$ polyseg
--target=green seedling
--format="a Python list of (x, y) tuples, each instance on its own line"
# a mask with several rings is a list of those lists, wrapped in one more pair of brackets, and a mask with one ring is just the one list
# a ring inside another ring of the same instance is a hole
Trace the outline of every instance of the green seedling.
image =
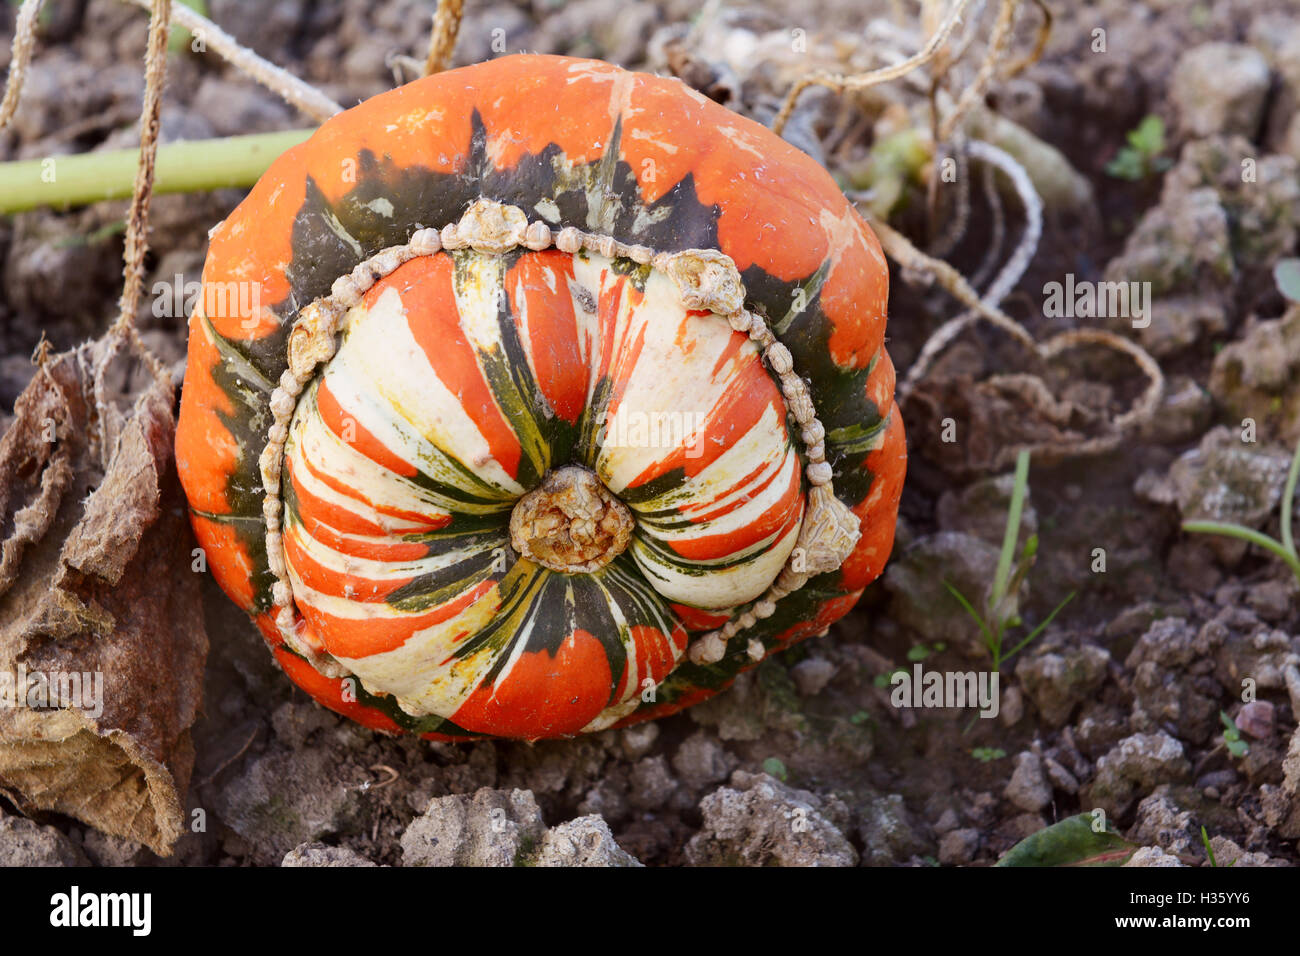
[(907, 668), (897, 667), (889, 671), (876, 675), (873, 679), (873, 685), (878, 688), (886, 688), (891, 686), (893, 676), (898, 673), (907, 673)]
[[(1204, 847), (1206, 851), (1208, 862), (1211, 867), (1217, 868), (1218, 864), (1207, 833), (1206, 829), (1202, 824), (1201, 831), (1201, 835)], [(1227, 864), (1227, 867), (1233, 867), (1237, 861), (1234, 859)]]
[(1124, 840), (1107, 820), (1101, 827), (1092, 813), (1082, 813), (1064, 819), (1032, 834), (1012, 847), (995, 865), (1000, 867), (1118, 867), (1128, 861), (1140, 847)]
[(1029, 452), (1021, 451), (1017, 458), (1013, 487), (1004, 537), (986, 614), (981, 614), (961, 591), (948, 581), (942, 583), (979, 627), (986, 647), (992, 657), (994, 669), (1000, 671), (1003, 664), (1039, 636), (1075, 595), (1075, 591), (1066, 596), (1037, 627), (1008, 650), (1004, 643), (1008, 631), (1024, 624), (1018, 614), (1008, 613), (1003, 609), (1007, 598), (1018, 593), (1035, 558), (1038, 546), (1038, 535), (1029, 535), (1017, 561), (1015, 551), (1021, 525), (1029, 471)]
[(762, 767), (764, 771), (773, 777), (783, 782), (788, 779), (788, 771), (782, 760), (772, 757), (763, 761)]
[(1217, 862), (1207, 834), (1206, 828), (1202, 825), (1201, 830), (1201, 834), (1204, 847), (1206, 851), (1208, 860), (1211, 867), (1217, 867)]
[(970, 752), (971, 756), (983, 763), (988, 763), (992, 761), (1005, 758), (1007, 755), (1006, 751), (1000, 748), (982, 747), (975, 747)]
[(1232, 522), (1202, 521), (1183, 522), (1182, 528), (1187, 532), (1217, 534), (1235, 538), (1260, 546), (1281, 559), (1300, 583), (1300, 557), (1297, 553), (1294, 537), (1292, 513), (1298, 478), (1300, 480), (1300, 444), (1298, 444), (1292, 460), (1282, 495), (1280, 518), (1281, 541), (1266, 534)]
[(1126, 137), (1127, 143), (1104, 168), (1110, 176), (1131, 181), (1139, 181), (1156, 172), (1164, 171), (1172, 164), (1170, 159), (1161, 155), (1166, 148), (1164, 122), (1157, 115), (1147, 115)]
[(1220, 716), (1225, 728), (1223, 735), (1223, 744), (1232, 756), (1238, 758), (1243, 757), (1249, 753), (1249, 745), (1241, 738), (1241, 732), (1231, 717), (1221, 709)]
[(933, 646), (929, 646), (922, 644), (915, 645), (909, 649), (906, 655), (907, 660), (912, 663), (923, 661), (930, 657), (932, 654), (941, 652), (947, 648), (945, 642), (937, 642)]

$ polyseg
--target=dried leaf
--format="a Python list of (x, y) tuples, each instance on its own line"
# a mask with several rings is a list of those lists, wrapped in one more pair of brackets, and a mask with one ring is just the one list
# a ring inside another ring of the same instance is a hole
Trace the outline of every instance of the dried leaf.
[[(102, 341), (47, 359), (15, 405), (15, 421), (0, 442), (0, 680), (14, 688), (0, 699), (0, 789), (24, 811), (55, 811), (167, 854), (184, 828), (184, 796), (194, 761), (189, 729), (198, 713), (206, 642), (197, 577), (189, 573), (190, 547), (183, 497), (170, 459), (174, 435), (173, 393), (167, 384), (151, 381), (124, 413), (112, 405), (95, 407), (92, 365), (103, 349)], [(67, 691), (84, 687), (84, 697), (67, 701)]]
[[(908, 406), (908, 420), (914, 434), (919, 436), (924, 454), (950, 474), (965, 476), (996, 473), (1013, 465), (1019, 447), (1067, 449), (1082, 442), (1088, 435), (1080, 425), (1079, 409), (1071, 403), (1054, 398), (1038, 377), (1023, 374), (999, 376), (981, 381), (963, 377), (934, 382), (926, 380), (916, 386)], [(945, 422), (951, 419), (961, 431), (955, 436), (946, 436)], [(1040, 453), (1035, 460), (1048, 457)]]

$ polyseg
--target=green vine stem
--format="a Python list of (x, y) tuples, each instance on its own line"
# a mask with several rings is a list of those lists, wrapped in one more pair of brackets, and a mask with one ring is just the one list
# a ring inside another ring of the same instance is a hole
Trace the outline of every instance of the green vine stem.
[(1283, 492), (1280, 511), (1280, 541), (1260, 532), (1236, 524), (1212, 521), (1187, 521), (1181, 526), (1187, 532), (1216, 534), (1236, 538), (1261, 547), (1280, 558), (1300, 582), (1300, 557), (1295, 546), (1293, 526), (1293, 507), (1297, 486), (1300, 481), (1300, 444), (1298, 444), (1290, 466)]
[[(137, 148), (0, 163), (0, 214), (10, 214), (42, 207), (64, 208), (131, 196), (140, 154)], [(158, 148), (154, 193), (194, 192), (253, 185), (279, 155), (309, 137), (314, 130), (304, 129), (205, 140), (177, 142)]]

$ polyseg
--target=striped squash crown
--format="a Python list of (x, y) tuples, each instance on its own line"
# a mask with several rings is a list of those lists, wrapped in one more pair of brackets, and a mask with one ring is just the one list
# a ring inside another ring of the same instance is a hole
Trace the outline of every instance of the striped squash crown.
[(888, 270), (876, 239), (821, 166), (783, 141), (677, 82), (583, 59), (514, 55), (420, 80), (345, 111), (275, 162), (235, 212), (214, 230), (191, 328), (176, 454), (196, 533), (218, 583), (258, 624), (285, 672), (318, 701), (373, 728), (452, 740), (487, 735), (534, 739), (598, 730), (670, 713), (722, 690), (740, 671), (843, 616), (890, 553), (906, 454), (884, 335)]

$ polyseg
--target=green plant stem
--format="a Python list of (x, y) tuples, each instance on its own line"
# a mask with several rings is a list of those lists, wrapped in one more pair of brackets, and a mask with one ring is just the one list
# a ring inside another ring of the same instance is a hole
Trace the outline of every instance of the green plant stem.
[(1059, 603), (1043, 621), (1027, 636), (1001, 659), (1006, 660), (1013, 656), (1021, 650), (1031, 642), (1050, 625), (1053, 620), (1059, 613), (1075, 596), (1077, 592), (1071, 592), (1063, 601)]
[[(1298, 557), (1293, 537), (1292, 516), (1292, 509), (1298, 481), (1300, 477), (1300, 442), (1297, 447), (1291, 463), (1286, 483), (1284, 487), (1280, 514), (1282, 546), (1293, 558)], [(1296, 575), (1300, 579), (1300, 570)]]
[(1300, 559), (1293, 551), (1288, 551), (1282, 543), (1260, 532), (1230, 523), (1210, 521), (1192, 521), (1183, 523), (1182, 528), (1187, 532), (1217, 534), (1237, 538), (1264, 548), (1283, 560), (1300, 581)]
[[(140, 150), (127, 149), (0, 163), (0, 213), (8, 214), (46, 206), (63, 208), (131, 196)], [(222, 188), (251, 186), (280, 154), (308, 138), (315, 130), (304, 129), (167, 144), (158, 149), (154, 193), (198, 192)]]
[(1030, 458), (1028, 451), (1021, 451), (1017, 457), (1013, 488), (1003, 541), (990, 598), (991, 605), (989, 611), (1000, 620), (1000, 605), (1005, 594), (1016, 544), (1018, 539), (1024, 501), (1026, 493)]
[(1212, 867), (1217, 868), (1218, 864), (1207, 833), (1206, 828), (1202, 825), (1201, 833), (1203, 844), (1206, 851), (1209, 864)]

